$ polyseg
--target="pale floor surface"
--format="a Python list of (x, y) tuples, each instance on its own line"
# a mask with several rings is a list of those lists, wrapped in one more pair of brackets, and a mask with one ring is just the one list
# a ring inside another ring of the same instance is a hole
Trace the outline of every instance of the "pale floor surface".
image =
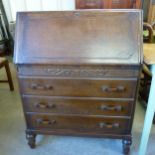
[[(25, 131), (25, 126), (22, 108), (19, 93), (17, 82), (16, 74), (14, 66), (11, 63), (11, 71), (13, 76), (13, 80), (15, 85), (15, 92), (10, 92), (7, 84), (0, 84), (0, 155), (121, 155), (122, 149), (122, 144), (120, 140), (107, 139), (101, 138), (90, 138), (78, 137), (56, 136), (40, 136), (42, 135), (37, 136), (37, 145), (36, 149), (30, 149), (27, 144), (24, 131)], [(138, 149), (142, 130), (145, 111), (138, 102), (137, 104), (134, 121), (133, 130), (132, 129), (133, 137), (133, 143), (131, 147), (131, 155), (138, 155)], [(148, 146), (147, 155), (155, 155), (155, 125), (152, 125), (152, 131), (150, 137)], [(0, 79), (5, 78), (5, 73), (3, 69), (1, 69), (0, 74)]]

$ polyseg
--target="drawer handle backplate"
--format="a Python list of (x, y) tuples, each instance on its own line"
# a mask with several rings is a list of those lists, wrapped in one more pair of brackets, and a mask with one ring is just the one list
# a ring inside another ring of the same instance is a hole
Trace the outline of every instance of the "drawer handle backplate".
[(119, 123), (105, 123), (103, 122), (99, 124), (100, 128), (110, 128), (108, 129), (115, 128), (119, 128), (120, 124), (119, 126)]
[(39, 118), (39, 119), (36, 120), (37, 124), (44, 125), (54, 125), (56, 122), (56, 120), (51, 120)]
[(55, 104), (49, 103), (39, 102), (41, 103), (36, 103), (34, 104), (36, 108), (44, 108), (42, 109), (47, 108), (48, 109), (56, 107), (55, 106)]
[(123, 86), (112, 87), (108, 86), (102, 86), (102, 91), (105, 92), (121, 92), (125, 91), (125, 87)]
[(118, 111), (119, 112), (123, 110), (123, 107), (119, 105), (117, 106), (113, 106), (101, 105), (100, 109), (101, 107), (101, 110), (106, 111)]
[(36, 84), (32, 84), (31, 87), (32, 89), (37, 90), (53, 90), (53, 87), (50, 85), (44, 85), (46, 86)]

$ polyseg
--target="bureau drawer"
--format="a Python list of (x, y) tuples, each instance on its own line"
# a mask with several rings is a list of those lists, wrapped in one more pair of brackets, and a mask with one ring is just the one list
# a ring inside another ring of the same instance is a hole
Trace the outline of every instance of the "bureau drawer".
[(38, 129), (45, 130), (58, 130), (56, 131), (63, 130), (67, 130), (81, 132), (87, 131), (92, 132), (108, 133), (121, 134), (125, 134), (127, 131), (129, 123), (129, 119), (111, 118), (87, 116), (87, 117), (78, 116), (66, 115), (52, 115), (34, 114), (27, 114), (26, 116), (28, 125), (28, 129), (29, 128), (36, 130), (40, 130)]
[(41, 77), (43, 78), (22, 78), (21, 77), (20, 82), (22, 93), (27, 94), (47, 95), (60, 96), (79, 96), (98, 97), (103, 97), (110, 98), (108, 97), (115, 98), (132, 98), (135, 96), (135, 92), (137, 83), (137, 79), (122, 80), (124, 79), (114, 79), (108, 80), (110, 79), (105, 80), (101, 79), (100, 80), (90, 79), (57, 79), (47, 78)]
[(26, 112), (33, 112), (50, 113), (69, 114), (91, 115), (102, 115), (121, 116), (130, 116), (130, 113), (132, 109), (133, 103), (132, 101), (112, 101), (101, 99), (97, 99), (91, 98), (93, 99), (87, 98), (72, 98), (50, 97), (46, 97), (40, 96), (42, 97), (34, 96), (23, 96), (23, 100), (24, 108)]

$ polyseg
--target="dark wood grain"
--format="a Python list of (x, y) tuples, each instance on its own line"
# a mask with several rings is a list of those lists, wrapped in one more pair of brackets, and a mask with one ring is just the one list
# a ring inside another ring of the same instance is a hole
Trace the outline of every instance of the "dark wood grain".
[(113, 10), (109, 11), (103, 10), (97, 10), (95, 11), (82, 11), (48, 12), (43, 13), (39, 12), (31, 13), (19, 13), (17, 16), (17, 23), (18, 31), (16, 31), (16, 39), (18, 42), (15, 46), (15, 54), (14, 59), (15, 63), (20, 64), (56, 64), (60, 65), (75, 64), (79, 65), (86, 64), (91, 64), (95, 65), (104, 64), (136, 64), (140, 63), (142, 53), (141, 48), (142, 43), (140, 39), (142, 22), (142, 12), (137, 10), (129, 11), (131, 10), (126, 10), (123, 12), (120, 10)]

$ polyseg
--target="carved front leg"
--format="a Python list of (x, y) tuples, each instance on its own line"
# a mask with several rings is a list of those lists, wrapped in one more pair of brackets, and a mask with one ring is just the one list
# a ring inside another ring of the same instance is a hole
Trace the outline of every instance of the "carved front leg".
[(31, 148), (35, 148), (35, 142), (36, 134), (28, 133), (26, 133), (26, 139), (28, 140), (28, 144), (30, 147)]
[(129, 155), (130, 149), (130, 147), (132, 143), (132, 139), (123, 139), (122, 144), (123, 142), (123, 151), (124, 155)]

